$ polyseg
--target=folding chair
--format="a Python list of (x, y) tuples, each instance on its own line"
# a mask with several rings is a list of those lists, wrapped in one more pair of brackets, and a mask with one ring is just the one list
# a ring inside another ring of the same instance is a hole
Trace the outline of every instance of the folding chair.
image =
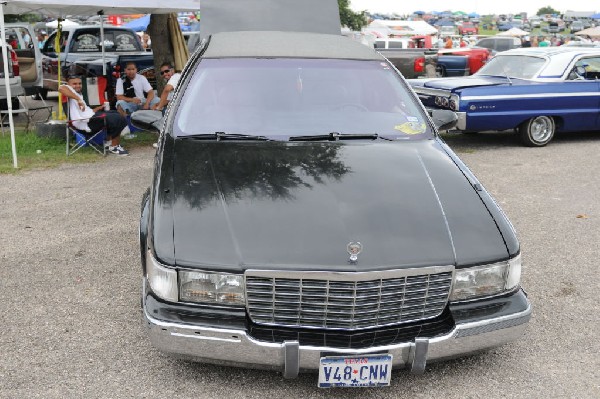
[(66, 155), (68, 156), (85, 147), (90, 147), (101, 155), (106, 156), (106, 148), (104, 145), (107, 135), (106, 121), (104, 117), (93, 117), (89, 119), (98, 118), (102, 118), (104, 124), (103, 128), (96, 132), (87, 132), (76, 128), (73, 123), (75, 120), (71, 119), (69, 115), (70, 105), (68, 101), (75, 101), (70, 99), (67, 101), (62, 101), (66, 103), (64, 108), (67, 115), (66, 132)]
[[(27, 100), (27, 96), (16, 96), (19, 105), (18, 109), (13, 109), (12, 112), (13, 116), (20, 114), (24, 114), (27, 120), (26, 128), (26, 132), (28, 132), (31, 124), (33, 123), (36, 115), (39, 111), (47, 111), (47, 115), (45, 121), (46, 122), (49, 120), (52, 113), (53, 107), (47, 104), (43, 99), (41, 100), (43, 105), (34, 105), (30, 104)], [(4, 134), (4, 123), (8, 118), (8, 110), (2, 110), (0, 113), (0, 123), (2, 131), (2, 134)]]

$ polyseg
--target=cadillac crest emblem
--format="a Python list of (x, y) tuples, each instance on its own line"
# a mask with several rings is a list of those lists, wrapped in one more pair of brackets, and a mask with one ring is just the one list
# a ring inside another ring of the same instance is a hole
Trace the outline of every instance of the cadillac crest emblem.
[(347, 251), (350, 256), (349, 259), (350, 262), (356, 262), (358, 258), (358, 253), (359, 255), (362, 251), (362, 244), (359, 242), (349, 242), (347, 246)]

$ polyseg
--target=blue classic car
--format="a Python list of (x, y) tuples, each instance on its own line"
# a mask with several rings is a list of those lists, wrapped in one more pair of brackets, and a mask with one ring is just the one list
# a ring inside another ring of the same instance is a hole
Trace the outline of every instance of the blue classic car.
[(514, 129), (518, 131), (525, 145), (538, 147), (548, 144), (552, 139), (556, 131), (571, 131), (600, 130), (600, 48), (563, 47), (525, 48), (510, 50), (497, 55), (475, 74), (470, 77), (409, 80), (410, 83), (424, 105), (431, 109), (450, 109), (456, 111), (459, 121), (456, 129), (464, 132), (495, 131)]

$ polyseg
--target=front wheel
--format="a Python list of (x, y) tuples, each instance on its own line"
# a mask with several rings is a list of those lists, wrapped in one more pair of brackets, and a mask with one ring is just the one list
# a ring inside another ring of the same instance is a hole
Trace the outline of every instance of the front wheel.
[(520, 126), (519, 131), (522, 142), (527, 146), (534, 147), (541, 147), (547, 145), (553, 138), (556, 128), (553, 118), (548, 116), (537, 116), (527, 121)]

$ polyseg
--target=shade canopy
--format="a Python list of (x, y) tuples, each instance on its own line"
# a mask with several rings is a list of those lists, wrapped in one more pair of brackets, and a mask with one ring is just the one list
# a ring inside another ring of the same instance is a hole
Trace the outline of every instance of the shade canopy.
[(588, 36), (592, 38), (600, 38), (600, 26), (596, 27), (595, 27), (582, 30), (575, 33), (575, 35), (580, 36)]
[[(76, 22), (68, 19), (64, 19), (61, 23), (61, 24), (63, 28), (67, 27), (71, 27), (78, 26), (80, 25)], [(57, 29), (58, 27), (58, 20), (54, 20), (47, 23), (44, 25), (48, 28)]]
[(525, 36), (531, 34), (528, 32), (523, 30), (516, 27), (512, 28), (497, 35), (498, 36), (505, 36), (520, 37)]
[(198, 11), (200, 8), (200, 0), (179, 0), (171, 2), (167, 2), (163, 0), (129, 0), (126, 2), (117, 2), (113, 0), (79, 0), (75, 1), (61, 0), (9, 0), (4, 7), (4, 14), (38, 13), (50, 18), (63, 18), (68, 15), (95, 15), (100, 11), (107, 15), (112, 14), (160, 14), (184, 11)]
[(122, 26), (133, 30), (137, 32), (146, 31), (148, 26), (150, 22), (150, 14), (147, 14), (142, 17), (132, 20)]

